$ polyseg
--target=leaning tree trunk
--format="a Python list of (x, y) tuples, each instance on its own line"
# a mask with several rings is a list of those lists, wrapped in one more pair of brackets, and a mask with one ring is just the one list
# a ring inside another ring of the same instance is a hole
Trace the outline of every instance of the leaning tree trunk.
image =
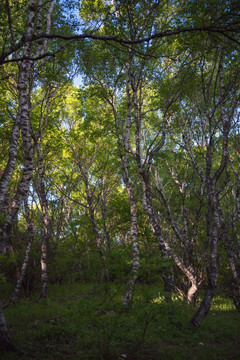
[(223, 52), (221, 49), (221, 57), (219, 63), (219, 73), (218, 71), (219, 80), (220, 102), (219, 101), (220, 111), (220, 118), (217, 125), (222, 127), (222, 146), (221, 163), (213, 173), (213, 159), (212, 155), (214, 150), (214, 130), (212, 128), (212, 118), (207, 115), (208, 119), (209, 131), (208, 138), (209, 138), (206, 149), (206, 173), (205, 180), (212, 217), (211, 235), (210, 254), (209, 262), (207, 268), (207, 273), (208, 283), (203, 300), (202, 301), (198, 310), (191, 320), (190, 325), (197, 327), (199, 326), (204, 318), (208, 313), (210, 309), (212, 299), (214, 295), (217, 284), (217, 256), (219, 232), (221, 225), (221, 221), (219, 213), (220, 210), (219, 195), (229, 181), (227, 175), (224, 186), (220, 185), (218, 190), (217, 186), (218, 182), (225, 170), (227, 173), (227, 168), (229, 160), (228, 141), (229, 137), (229, 133), (231, 126), (231, 118), (226, 115), (225, 106), (226, 96), (227, 94), (224, 88), (223, 67)]
[[(197, 277), (190, 260), (190, 258), (188, 255), (188, 265), (184, 265), (183, 259), (176, 255), (167, 242), (165, 240), (165, 245), (169, 254), (176, 264), (188, 279), (191, 285), (187, 292), (187, 299), (188, 303), (195, 303), (197, 294), (199, 287), (200, 282)], [(160, 195), (164, 206), (167, 212), (169, 222), (176, 236), (185, 246), (187, 254), (189, 254), (189, 241), (186, 242), (187, 234), (186, 228), (184, 231), (186, 233), (183, 235), (177, 223), (175, 222), (171, 213), (169, 205), (162, 188), (159, 183), (156, 188)]]
[(211, 189), (211, 203), (213, 216), (212, 217), (211, 245), (209, 263), (207, 267), (207, 272), (208, 284), (204, 294), (204, 296), (199, 308), (190, 321), (190, 325), (195, 327), (199, 327), (202, 321), (209, 311), (211, 306), (211, 302), (214, 296), (215, 290), (217, 286), (217, 258), (218, 240), (220, 225), (220, 220), (218, 212), (218, 204), (216, 192), (215, 190)]
[[(143, 68), (142, 66), (139, 74), (135, 71), (134, 56), (134, 46), (133, 46), (129, 55), (128, 74), (126, 90), (127, 94), (127, 116), (126, 125), (124, 147), (126, 152), (125, 156), (127, 160), (128, 153), (132, 153), (134, 159), (138, 167), (139, 173), (142, 178), (143, 190), (143, 205), (149, 217), (149, 219), (155, 235), (158, 239), (161, 252), (164, 262), (168, 262), (169, 257), (163, 240), (160, 227), (158, 225), (154, 215), (152, 202), (150, 182), (149, 179), (149, 171), (151, 166), (152, 158), (148, 153), (144, 158), (142, 154), (143, 150), (142, 137), (143, 137), (142, 130), (142, 101), (143, 103), (142, 94), (142, 79), (143, 81), (142, 72)], [(171, 293), (173, 286), (173, 275), (170, 266), (166, 266), (163, 272), (164, 292), (166, 301), (171, 301)], [(132, 125), (132, 111), (135, 125), (135, 149), (134, 151), (130, 144), (130, 132)], [(164, 139), (160, 146), (155, 147), (155, 151), (160, 150), (160, 149), (164, 143)], [(165, 138), (165, 132), (163, 138)]]
[[(168, 257), (169, 255), (183, 273), (188, 279), (191, 284), (190, 288), (188, 290), (187, 297), (188, 303), (194, 302), (199, 286), (199, 283), (197, 278), (193, 271), (192, 267), (185, 265), (181, 257), (177, 256), (176, 254), (170, 246), (167, 241), (164, 240), (162, 233), (161, 227), (155, 215), (153, 207), (152, 200), (151, 191), (149, 181), (149, 174), (145, 172), (142, 173), (143, 183), (143, 188), (144, 194), (143, 201), (143, 205), (149, 217), (149, 219), (155, 235), (158, 240), (162, 255), (163, 259), (168, 262)], [(174, 285), (172, 273), (170, 267), (167, 267), (163, 276), (164, 281), (165, 297), (168, 302), (171, 297), (171, 292)], [(177, 235), (181, 238), (180, 232), (175, 225), (175, 231)]]
[[(30, 67), (31, 65), (29, 61), (23, 61), (19, 66), (18, 90), (19, 92), (19, 107), (17, 116), (15, 120), (9, 144), (9, 153), (8, 162), (0, 181), (0, 214), (2, 218), (0, 225), (0, 235), (1, 239), (0, 248), (0, 253), (6, 253), (10, 243), (10, 236), (14, 219), (21, 205), (23, 199), (26, 195), (28, 191), (29, 178), (31, 178), (32, 172), (32, 157), (33, 153), (31, 147), (31, 142), (29, 139), (29, 127), (30, 123), (29, 116), (29, 102), (28, 85), (30, 74)], [(8, 204), (7, 199), (7, 194), (10, 181), (15, 168), (18, 150), (18, 140), (21, 129), (22, 131), (22, 136), (24, 151), (24, 168), (23, 175), (12, 205)]]

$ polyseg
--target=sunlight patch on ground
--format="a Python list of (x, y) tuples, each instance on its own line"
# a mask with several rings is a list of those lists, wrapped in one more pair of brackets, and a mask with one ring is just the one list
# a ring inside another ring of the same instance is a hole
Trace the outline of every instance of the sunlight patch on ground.
[(224, 303), (222, 300), (222, 298), (218, 297), (216, 297), (213, 301), (211, 308), (212, 310), (229, 311), (234, 311), (235, 309), (235, 307), (233, 301), (230, 299), (225, 299)]
[(152, 303), (161, 304), (165, 302), (165, 299), (163, 295), (159, 293), (157, 294), (159, 295), (151, 300)]

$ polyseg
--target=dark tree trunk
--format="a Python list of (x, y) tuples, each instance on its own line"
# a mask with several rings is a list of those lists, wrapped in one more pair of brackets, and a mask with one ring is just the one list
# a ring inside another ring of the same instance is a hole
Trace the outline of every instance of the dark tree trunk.
[(0, 351), (17, 351), (15, 347), (12, 343), (8, 334), (8, 331), (5, 317), (3, 309), (1, 303), (0, 305)]
[(194, 326), (198, 327), (201, 323), (204, 318), (208, 313), (210, 308), (212, 299), (214, 295), (215, 290), (217, 286), (217, 258), (218, 240), (220, 225), (220, 220), (218, 214), (218, 203), (215, 191), (212, 188), (210, 192), (211, 197), (211, 201), (213, 213), (212, 225), (211, 234), (211, 247), (210, 252), (209, 265), (207, 268), (208, 285), (205, 291), (205, 294), (203, 299), (198, 310), (191, 320), (190, 323)]
[(203, 300), (202, 301), (199, 308), (195, 314), (192, 318), (189, 323), (189, 325), (195, 327), (199, 327), (202, 321), (209, 311), (211, 306), (211, 302), (213, 298), (214, 294), (214, 288), (209, 284), (205, 291)]

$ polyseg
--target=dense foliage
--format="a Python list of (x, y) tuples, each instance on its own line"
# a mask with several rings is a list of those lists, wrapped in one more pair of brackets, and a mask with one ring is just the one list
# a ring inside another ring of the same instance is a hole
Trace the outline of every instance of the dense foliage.
[[(63, 1), (25, 0), (17, 2), (7, 0), (0, 8), (0, 140), (0, 285), (1, 289), (0, 326), (2, 337), (0, 349), (16, 350), (9, 340), (3, 309), (10, 303), (39, 292), (41, 298), (48, 298), (48, 286), (69, 282), (92, 283), (106, 290), (106, 302), (112, 299), (110, 292), (117, 286), (122, 291), (124, 311), (137, 301), (133, 291), (138, 284), (149, 293), (158, 286), (159, 296), (167, 302), (156, 310), (150, 310), (153, 296), (146, 300), (146, 313), (150, 311), (143, 322), (155, 321), (161, 310), (166, 318), (168, 306), (180, 311), (175, 320), (175, 325), (188, 320), (190, 327), (199, 327), (203, 319), (208, 313), (216, 292), (232, 299), (236, 309), (240, 311), (240, 130), (239, 113), (240, 85), (239, 56), (240, 8), (237, 1), (120, 1), (89, 0), (75, 1)], [(100, 359), (107, 359), (104, 354), (105, 319), (103, 314), (94, 331), (98, 334)], [(190, 305), (187, 319), (181, 319), (181, 307), (172, 303), (176, 296), (187, 302), (198, 305), (194, 314)], [(121, 308), (113, 312), (121, 318)]]

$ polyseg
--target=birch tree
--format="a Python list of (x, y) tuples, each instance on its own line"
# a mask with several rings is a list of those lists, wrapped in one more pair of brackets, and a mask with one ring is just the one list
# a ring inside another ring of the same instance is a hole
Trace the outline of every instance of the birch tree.
[[(229, 162), (229, 134), (234, 122), (233, 115), (233, 108), (227, 106), (228, 100), (231, 96), (235, 97), (235, 89), (230, 96), (230, 86), (226, 84), (225, 69), (224, 64), (225, 60), (224, 51), (220, 45), (220, 49), (215, 50), (215, 56), (208, 62), (208, 58), (201, 58), (199, 65), (199, 72), (201, 75), (201, 92), (197, 98), (197, 112), (192, 110), (192, 116), (186, 116), (189, 110), (179, 118), (178, 123), (181, 129), (183, 144), (188, 153), (194, 168), (204, 186), (204, 190), (207, 200), (207, 209), (208, 217), (206, 225), (205, 261), (207, 280), (207, 286), (205, 292), (204, 297), (198, 310), (192, 319), (191, 324), (198, 327), (208, 312), (217, 286), (217, 277), (219, 237), (221, 233), (221, 195), (229, 182), (228, 170)], [(201, 157), (197, 156), (195, 149), (197, 146), (201, 151)], [(210, 69), (207, 76), (206, 69)], [(235, 101), (231, 104), (234, 106)]]
[[(17, 97), (17, 107), (16, 116), (13, 116), (14, 121), (9, 142), (9, 148), (8, 159), (0, 180), (0, 213), (1, 217), (0, 232), (1, 237), (0, 252), (6, 253), (11, 242), (11, 233), (13, 224), (16, 219), (23, 200), (27, 198), (30, 184), (32, 178), (34, 167), (34, 149), (32, 137), (31, 113), (32, 101), (32, 94), (35, 87), (35, 82), (44, 63), (42, 63), (34, 69), (34, 61), (29, 59), (32, 57), (40, 57), (47, 52), (48, 41), (46, 39), (35, 43), (26, 42), (24, 48), (17, 55), (18, 59), (17, 63), (18, 71), (18, 75), (16, 83)], [(34, 0), (30, 0), (20, 11), (27, 7), (27, 20), (24, 19), (24, 13), (21, 18), (26, 38), (32, 37), (35, 31), (38, 35), (43, 29), (49, 35), (52, 25), (51, 18), (54, 7), (54, 1), (49, 2), (47, 9), (41, 0), (37, 2)], [(9, 199), (9, 189), (12, 177), (15, 171), (17, 158), (19, 151), (19, 143), (21, 139), (24, 160), (22, 173), (15, 194)], [(12, 7), (8, 1), (6, 2), (8, 17), (8, 24), (12, 43), (17, 44), (19, 33), (15, 34), (18, 29), (13, 22), (12, 13)], [(4, 337), (0, 347), (8, 346), (6, 338)], [(24, 56), (24, 60), (20, 59)]]

